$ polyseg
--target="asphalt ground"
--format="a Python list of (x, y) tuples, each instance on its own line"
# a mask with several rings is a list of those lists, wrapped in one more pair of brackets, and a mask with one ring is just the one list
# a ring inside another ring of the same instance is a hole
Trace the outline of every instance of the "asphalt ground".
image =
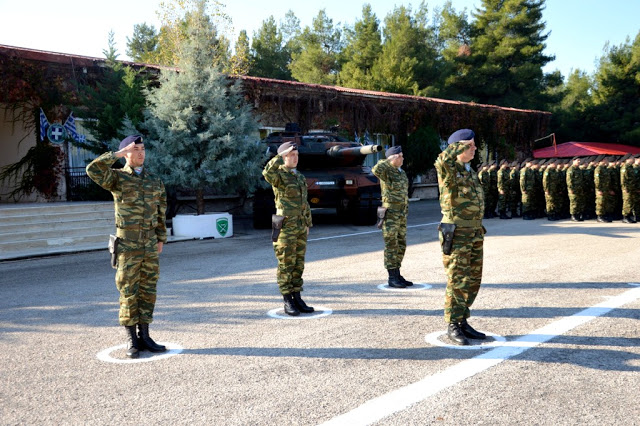
[(462, 349), (445, 345), (442, 309), (446, 279), (436, 233), (439, 211), (436, 201), (411, 202), (407, 251), (401, 273), (416, 283), (415, 290), (388, 291), (382, 260), (383, 239), (375, 227), (357, 227), (338, 222), (334, 215), (315, 214), (307, 251), (304, 298), (319, 314), (279, 319), (283, 306), (275, 282), (275, 261), (268, 230), (253, 230), (242, 219), (234, 223), (234, 238), (169, 243), (161, 257), (161, 274), (152, 337), (174, 349), (161, 358), (145, 352), (139, 362), (127, 362), (123, 352), (124, 330), (117, 323), (117, 293), (106, 250), (0, 263), (0, 424), (113, 424), (314, 425), (319, 424), (434, 425), (627, 425), (640, 424), (640, 338), (639, 334), (640, 304), (640, 224), (485, 219), (486, 233), (483, 284), (472, 310), (471, 325), (494, 336), (486, 343)]

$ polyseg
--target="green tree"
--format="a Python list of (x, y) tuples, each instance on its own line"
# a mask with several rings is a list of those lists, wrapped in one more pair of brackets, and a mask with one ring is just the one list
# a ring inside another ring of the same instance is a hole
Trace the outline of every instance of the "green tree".
[(291, 73), (288, 68), (288, 64), (290, 60), (290, 53), (284, 44), (282, 32), (277, 26), (274, 17), (272, 16), (263, 21), (259, 30), (253, 35), (251, 50), (251, 64), (249, 74), (254, 76), (286, 80), (291, 80)]
[(338, 78), (338, 84), (342, 86), (360, 89), (373, 89), (371, 73), (373, 67), (376, 60), (380, 55), (382, 50), (381, 31), (379, 25), (379, 21), (373, 12), (370, 4), (364, 4), (362, 11), (362, 19), (355, 22), (354, 29), (346, 29), (346, 46), (342, 52), (343, 62)]
[(81, 97), (85, 108), (78, 114), (87, 119), (83, 124), (88, 129), (91, 136), (83, 147), (95, 153), (103, 153), (107, 144), (110, 139), (121, 139), (125, 136), (123, 132), (123, 122), (127, 116), (135, 126), (143, 120), (143, 113), (146, 103), (144, 94), (145, 82), (137, 71), (124, 65), (117, 60), (118, 54), (115, 45), (113, 31), (109, 35), (107, 50), (102, 50), (106, 57), (106, 66), (94, 85), (84, 85), (80, 87)]
[(632, 43), (629, 39), (619, 46), (605, 46), (605, 54), (601, 59), (595, 75), (595, 84), (593, 113), (596, 118), (601, 140), (620, 142), (640, 146), (640, 31)]
[(194, 3), (195, 10), (189, 10), (185, 17), (185, 37), (181, 39), (177, 58), (180, 71), (163, 70), (160, 77), (160, 86), (150, 91), (148, 98), (150, 105), (144, 127), (149, 131), (150, 166), (160, 174), (167, 185), (195, 190), (198, 215), (205, 213), (204, 196), (206, 188), (224, 194), (250, 191), (259, 180), (263, 154), (252, 141), (257, 133), (257, 124), (250, 107), (244, 100), (239, 80), (232, 83), (213, 65), (216, 59), (216, 32), (211, 17), (206, 13), (205, 0)]
[(239, 34), (238, 39), (235, 45), (235, 51), (230, 61), (230, 70), (229, 74), (234, 75), (247, 75), (250, 68), (250, 53), (249, 40), (245, 30), (241, 30)]
[(135, 24), (132, 38), (127, 37), (127, 54), (134, 62), (149, 63), (155, 63), (156, 50), (158, 46), (158, 39), (159, 35), (154, 26), (143, 23), (141, 24)]
[(314, 19), (311, 28), (307, 26), (297, 38), (301, 51), (292, 53), (292, 60), (289, 66), (293, 78), (299, 81), (310, 83), (332, 85), (336, 83), (339, 66), (339, 56), (342, 46), (340, 29), (334, 28), (332, 19), (327, 16), (325, 11), (321, 10)]
[(440, 144), (440, 138), (437, 131), (432, 126), (426, 126), (418, 129), (408, 136), (406, 144), (403, 149), (406, 160), (404, 167), (408, 176), (410, 185), (410, 195), (412, 192), (414, 178), (425, 173), (432, 168), (437, 156), (441, 153)]
[(472, 25), (472, 37), (469, 57), (460, 57), (462, 63), (468, 65), (468, 73), (465, 74), (460, 91), (471, 93), (476, 102), (513, 107), (543, 109), (549, 101), (545, 96), (547, 80), (543, 73), (542, 68), (555, 57), (543, 54), (548, 33), (544, 33), (545, 25), (542, 16), (545, 0), (482, 0), (482, 5), (474, 14), (475, 20)]
[(419, 87), (416, 77), (416, 71), (420, 61), (417, 57), (420, 34), (410, 8), (402, 6), (396, 8), (385, 18), (384, 39), (381, 55), (375, 61), (371, 71), (374, 89), (387, 92), (415, 95), (419, 93)]

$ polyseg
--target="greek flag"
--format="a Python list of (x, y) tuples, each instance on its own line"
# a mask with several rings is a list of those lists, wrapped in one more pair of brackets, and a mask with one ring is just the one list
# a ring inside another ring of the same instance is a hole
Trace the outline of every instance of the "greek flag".
[(86, 140), (85, 136), (83, 135), (78, 134), (75, 123), (75, 118), (73, 117), (73, 113), (72, 111), (64, 124), (65, 128), (73, 140), (80, 142), (85, 142)]
[(373, 145), (373, 140), (372, 140), (368, 131), (367, 129), (364, 134), (364, 145)]
[(39, 121), (40, 127), (40, 138), (43, 142), (47, 134), (47, 130), (49, 126), (49, 123), (41, 107), (40, 110), (40, 117)]

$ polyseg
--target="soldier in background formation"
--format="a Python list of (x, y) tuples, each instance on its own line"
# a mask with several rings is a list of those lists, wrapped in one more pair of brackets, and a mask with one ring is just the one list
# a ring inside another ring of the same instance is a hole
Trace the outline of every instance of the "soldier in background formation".
[(569, 218), (573, 221), (582, 221), (596, 218), (600, 222), (610, 222), (621, 219), (624, 223), (636, 223), (640, 210), (639, 204), (640, 196), (640, 155), (632, 156), (628, 154), (620, 158), (608, 157), (604, 156), (567, 159), (528, 159), (523, 162), (520, 170), (518, 162), (510, 163), (501, 161), (494, 188), (490, 173), (497, 168), (495, 162), (480, 164), (478, 175), (486, 200), (486, 207), (484, 218), (496, 217), (495, 207), (492, 207), (493, 194), (498, 194), (496, 199), (499, 217), (505, 219), (522, 216), (525, 221), (545, 217), (551, 221)]

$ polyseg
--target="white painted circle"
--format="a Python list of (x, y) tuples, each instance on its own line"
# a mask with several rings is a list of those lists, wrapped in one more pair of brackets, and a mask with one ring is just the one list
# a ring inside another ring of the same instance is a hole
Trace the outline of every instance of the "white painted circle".
[(267, 312), (267, 316), (278, 319), (314, 319), (330, 315), (333, 313), (333, 310), (325, 307), (319, 306), (314, 306), (315, 311), (312, 313), (302, 313), (297, 316), (291, 316), (284, 313), (284, 308), (279, 308), (273, 309)]
[(153, 353), (145, 350), (140, 352), (140, 357), (135, 359), (125, 359), (113, 358), (111, 355), (114, 351), (126, 348), (126, 344), (120, 345), (105, 349), (97, 354), (98, 359), (104, 362), (128, 364), (131, 363), (137, 363), (155, 361), (168, 358), (176, 355), (182, 352), (184, 348), (177, 344), (164, 342), (158, 343), (167, 346), (167, 352), (157, 353)]
[(395, 292), (404, 292), (419, 291), (426, 290), (432, 288), (432, 285), (428, 284), (420, 283), (414, 283), (414, 285), (409, 287), (401, 288), (396, 288), (388, 286), (388, 284), (381, 284), (377, 286), (378, 289), (386, 291)]
[(477, 350), (502, 346), (506, 341), (505, 337), (492, 333), (484, 332), (487, 336), (494, 337), (493, 341), (484, 342), (485, 341), (471, 339), (470, 342), (483, 342), (478, 344), (472, 344), (464, 346), (446, 343), (440, 339), (441, 336), (446, 335), (447, 331), (436, 331), (438, 332), (431, 333), (425, 336), (426, 342), (436, 346), (444, 347), (463, 350)]

